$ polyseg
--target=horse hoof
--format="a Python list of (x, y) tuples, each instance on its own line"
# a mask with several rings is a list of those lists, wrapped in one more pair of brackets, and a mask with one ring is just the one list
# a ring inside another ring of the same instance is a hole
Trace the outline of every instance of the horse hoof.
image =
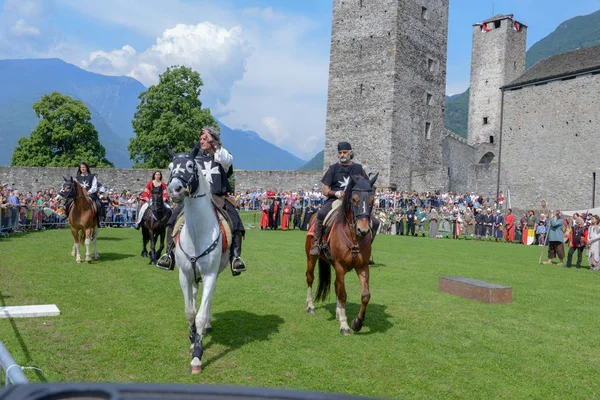
[(307, 313), (310, 315), (314, 315), (315, 313), (315, 308), (309, 307), (311, 308), (307, 308)]
[(357, 318), (354, 318), (351, 323), (351, 327), (353, 331), (357, 332), (361, 330), (364, 322)]
[(143, 253), (142, 251), (141, 255), (142, 257), (147, 258), (148, 256), (148, 254), (147, 253)]
[(205, 334), (208, 334), (212, 333), (212, 327), (207, 327), (209, 328), (205, 328), (204, 331)]
[(192, 366), (191, 369), (191, 374), (194, 375), (200, 374), (202, 371), (202, 367), (200, 366)]
[(340, 333), (345, 336), (347, 336), (351, 335), (351, 331), (348, 329), (340, 329)]

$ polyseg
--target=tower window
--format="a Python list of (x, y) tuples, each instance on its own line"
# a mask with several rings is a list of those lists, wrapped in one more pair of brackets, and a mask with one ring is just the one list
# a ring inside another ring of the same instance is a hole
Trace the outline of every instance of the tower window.
[(492, 135), (490, 136), (489, 137), (489, 143), (492, 144), (494, 143), (494, 136)]
[(434, 70), (435, 65), (435, 61), (433, 59), (429, 58), (427, 60), (427, 67), (429, 72), (433, 72)]
[(497, 29), (501, 27), (501, 20), (497, 21), (494, 21), (494, 25), (495, 29)]
[(426, 98), (426, 104), (428, 105), (432, 105), (432, 97), (433, 97), (431, 93), (427, 93)]
[(425, 127), (425, 135), (426, 139), (431, 139), (431, 124), (430, 122), (426, 122)]
[(422, 7), (421, 14), (421, 18), (424, 19), (428, 19), (428, 9), (426, 7)]
[(488, 123), (488, 117), (483, 117), (483, 125), (487, 125)]

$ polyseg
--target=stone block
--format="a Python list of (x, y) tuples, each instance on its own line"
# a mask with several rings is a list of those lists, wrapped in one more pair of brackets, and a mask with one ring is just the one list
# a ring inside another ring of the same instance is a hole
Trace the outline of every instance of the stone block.
[(439, 282), (438, 290), (444, 292), (467, 298), (484, 302), (490, 304), (512, 303), (512, 288), (496, 284), (463, 277), (452, 276), (440, 277)]

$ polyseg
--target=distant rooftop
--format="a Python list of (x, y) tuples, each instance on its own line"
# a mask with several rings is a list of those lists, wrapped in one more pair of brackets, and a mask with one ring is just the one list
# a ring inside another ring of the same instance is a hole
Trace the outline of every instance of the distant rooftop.
[(539, 82), (560, 79), (568, 76), (572, 76), (591, 72), (595, 70), (600, 70), (600, 45), (589, 47), (554, 56), (538, 62), (525, 71), (524, 74), (512, 82), (503, 87), (507, 89), (525, 86)]

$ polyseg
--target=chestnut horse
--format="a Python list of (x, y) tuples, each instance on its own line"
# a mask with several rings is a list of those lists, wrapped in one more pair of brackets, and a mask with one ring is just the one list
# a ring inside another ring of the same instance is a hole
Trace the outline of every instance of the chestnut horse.
[[(321, 252), (319, 256), (310, 256), (310, 250), (313, 245), (313, 237), (310, 233), (306, 235), (305, 249), (307, 260), (307, 267), (306, 276), (308, 288), (306, 301), (308, 314), (315, 314), (315, 309), (312, 297), (312, 286), (314, 279), (314, 270), (318, 259), (319, 273), (319, 283), (316, 297), (316, 301), (324, 301), (328, 296), (331, 284), (331, 265), (335, 271), (335, 290), (337, 299), (336, 316), (340, 324), (340, 333), (347, 336), (351, 333), (347, 321), (345, 306), (347, 298), (344, 280), (346, 273), (354, 269), (358, 275), (362, 289), (360, 310), (356, 318), (351, 322), (351, 328), (356, 332), (360, 331), (365, 319), (366, 308), (370, 299), (369, 282), (369, 262), (371, 255), (371, 247), (373, 236), (370, 225), (370, 217), (374, 199), (374, 184), (378, 175), (370, 180), (364, 177), (352, 177), (343, 197), (342, 204), (335, 212), (331, 229), (327, 235), (328, 251)], [(316, 214), (311, 219), (311, 227), (315, 222)]]
[(68, 221), (74, 240), (71, 256), (76, 256), (76, 263), (81, 263), (80, 246), (80, 242), (84, 241), (86, 248), (86, 255), (85, 259), (86, 263), (90, 263), (91, 259), (90, 248), (90, 241), (93, 240), (94, 250), (94, 258), (99, 260), (99, 255), (97, 251), (96, 242), (98, 230), (97, 224), (98, 214), (94, 209), (93, 200), (88, 193), (79, 182), (71, 177), (68, 178), (64, 177), (64, 181), (61, 189), (57, 195), (69, 200), (73, 200), (73, 204), (68, 212)]
[[(157, 261), (157, 254), (161, 254), (164, 248), (164, 241), (168, 221), (171, 215), (171, 210), (165, 204), (163, 198), (163, 190), (162, 186), (153, 186), (152, 191), (152, 198), (151, 203), (144, 213), (142, 226), (143, 248), (141, 255), (148, 258), (147, 244), (150, 240), (150, 265), (156, 265)], [(157, 241), (160, 249), (156, 250)]]

